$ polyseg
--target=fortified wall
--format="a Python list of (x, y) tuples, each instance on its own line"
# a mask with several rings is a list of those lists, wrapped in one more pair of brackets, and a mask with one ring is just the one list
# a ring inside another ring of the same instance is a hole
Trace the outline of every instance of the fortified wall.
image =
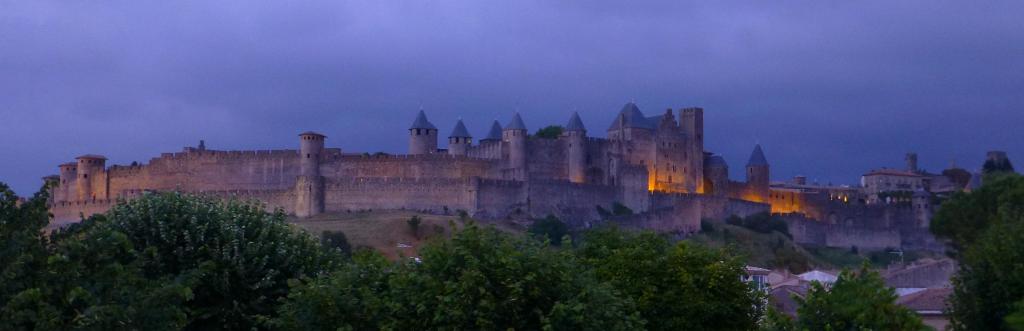
[[(116, 201), (134, 199), (148, 192), (177, 191), (231, 199), (255, 199), (272, 208), (300, 217), (344, 211), (402, 209), (438, 213), (462, 210), (480, 219), (533, 218), (555, 215), (575, 227), (587, 227), (604, 222), (685, 235), (698, 231), (701, 218), (719, 219), (765, 212), (786, 213), (797, 242), (823, 246), (875, 248), (894, 247), (935, 247), (934, 239), (918, 230), (927, 224), (926, 209), (894, 212), (834, 205), (819, 194), (800, 191), (785, 192), (769, 186), (770, 168), (760, 145), (756, 145), (745, 167), (746, 181), (731, 181), (725, 159), (703, 149), (703, 110), (699, 108), (669, 109), (657, 116), (645, 116), (633, 102), (625, 105), (606, 130), (607, 138), (591, 137), (578, 114), (573, 114), (559, 137), (532, 136), (518, 113), (507, 125), (491, 124), (490, 132), (477, 143), (460, 119), (447, 138), (447, 149), (438, 148), (439, 131), (421, 110), (408, 130), (409, 154), (401, 155), (350, 153), (325, 146), (326, 136), (315, 132), (301, 132), (297, 150), (224, 151), (207, 149), (204, 142), (177, 153), (164, 153), (144, 164), (106, 166), (106, 157), (88, 154), (59, 166), (59, 175), (53, 176), (51, 211), (57, 226), (108, 210)], [(612, 210), (617, 203), (630, 208), (634, 214), (609, 217), (598, 210)]]

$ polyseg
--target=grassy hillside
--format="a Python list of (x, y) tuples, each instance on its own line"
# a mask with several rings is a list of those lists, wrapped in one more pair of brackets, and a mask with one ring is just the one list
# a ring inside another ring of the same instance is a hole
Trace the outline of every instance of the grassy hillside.
[[(458, 216), (425, 214), (412, 211), (374, 211), (370, 212), (327, 213), (304, 219), (290, 218), (289, 221), (315, 236), (319, 237), (323, 231), (342, 231), (353, 248), (366, 247), (375, 249), (392, 259), (417, 255), (417, 248), (426, 241), (437, 236), (447, 236), (451, 231), (451, 226), (461, 227), (462, 222)], [(522, 228), (510, 222), (484, 223), (506, 231), (525, 231)], [(407, 221), (415, 215), (422, 219), (415, 235)]]
[[(795, 243), (786, 235), (776, 231), (761, 233), (744, 227), (715, 222), (706, 222), (701, 226), (705, 229), (699, 234), (688, 239), (697, 242), (715, 247), (729, 247), (739, 254), (746, 256), (748, 263), (753, 266), (772, 268), (788, 268), (791, 272), (798, 273), (814, 268), (825, 269), (840, 269), (846, 267), (858, 267), (865, 261), (870, 262), (873, 266), (883, 268), (899, 259), (898, 255), (882, 251), (878, 252), (862, 252), (841, 248), (808, 248)], [(906, 263), (925, 257), (934, 257), (934, 254), (912, 251), (907, 251), (903, 258)]]

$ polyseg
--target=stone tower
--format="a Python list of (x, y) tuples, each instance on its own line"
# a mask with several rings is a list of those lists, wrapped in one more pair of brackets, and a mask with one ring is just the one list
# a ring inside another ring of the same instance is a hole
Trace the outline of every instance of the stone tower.
[(527, 140), (527, 129), (518, 111), (513, 117), (511, 121), (503, 130), (503, 141), (508, 144), (509, 148), (508, 159), (508, 168), (511, 179), (518, 180), (526, 180), (527, 174), (527, 152), (526, 148)]
[(456, 124), (448, 139), (448, 151), (450, 155), (466, 156), (468, 147), (472, 144), (472, 138), (461, 119)]
[(687, 174), (686, 181), (694, 186), (688, 185), (687, 189), (692, 192), (705, 192), (703, 176), (704, 172), (703, 167), (704, 162), (703, 127), (703, 108), (692, 107), (694, 108), (685, 108), (680, 111), (681, 125), (683, 131), (689, 138), (685, 153), (690, 170)]
[(98, 191), (99, 187), (95, 188), (92, 185), (96, 178), (102, 175), (105, 169), (105, 157), (98, 155), (87, 154), (76, 158), (77, 162), (76, 170), (77, 174), (76, 186), (77, 190), (76, 200), (91, 200), (97, 198)]
[(69, 201), (76, 200), (77, 196), (77, 187), (73, 186), (77, 178), (77, 163), (73, 162), (60, 164), (59, 184), (54, 191), (55, 193), (54, 201)]
[(761, 146), (757, 143), (750, 157), (746, 166), (746, 175), (748, 187), (752, 196), (746, 198), (761, 202), (769, 202), (770, 186), (769, 173), (769, 165), (765, 157)]
[(582, 183), (586, 182), (586, 130), (578, 114), (574, 112), (563, 132), (563, 136), (567, 139), (567, 147), (568, 151), (567, 160), (569, 180), (574, 183)]
[(300, 174), (296, 181), (296, 200), (295, 213), (297, 217), (307, 217), (319, 214), (324, 211), (324, 181), (319, 169), (320, 163), (324, 149), (325, 136), (315, 132), (305, 132), (300, 134)]
[(929, 227), (932, 215), (931, 194), (921, 188), (913, 193), (912, 198), (912, 203), (918, 227), (927, 228)]
[(909, 172), (913, 172), (915, 173), (919, 171), (918, 164), (918, 157), (916, 153), (911, 152), (906, 154), (905, 158), (907, 170)]
[(409, 155), (431, 154), (437, 152), (437, 129), (427, 118), (423, 110), (420, 110), (415, 120), (409, 129), (410, 134), (409, 151)]
[(728, 189), (728, 165), (722, 156), (712, 155), (707, 157), (704, 163), (705, 179), (708, 182), (704, 184), (704, 192), (718, 196), (725, 196)]

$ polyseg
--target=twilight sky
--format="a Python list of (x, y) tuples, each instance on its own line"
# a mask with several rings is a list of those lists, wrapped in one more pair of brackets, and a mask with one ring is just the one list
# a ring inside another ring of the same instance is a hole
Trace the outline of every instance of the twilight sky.
[(57, 165), (85, 153), (105, 154), (112, 165), (141, 161), (205, 140), (210, 149), (297, 149), (299, 131), (314, 130), (328, 135), (327, 145), (349, 151), (405, 153), (408, 127), (421, 104), (445, 138), (460, 116), (475, 136), (482, 137), (495, 117), (505, 124), (517, 108), (531, 131), (548, 124), (565, 124), (573, 110), (579, 110), (591, 136), (601, 136), (621, 106), (633, 98), (648, 116), (691, 105), (705, 108), (706, 149), (723, 155), (737, 179), (755, 142), (763, 145), (776, 181), (800, 174), (821, 182), (856, 183), (863, 171), (884, 166), (899, 167), (907, 151), (918, 151), (923, 168), (940, 171), (952, 162), (971, 170), (979, 168), (987, 150), (1005, 150), (1020, 167), (1024, 162), (1024, 39), (1024, 2), (904, 1), (822, 1), (752, 2), (712, 1), (689, 3), (590, 1), (561, 4), (556, 1), (344, 1), (261, 2), (239, 1), (0, 1), (0, 179), (25, 196), (41, 186), (40, 177), (58, 172)]

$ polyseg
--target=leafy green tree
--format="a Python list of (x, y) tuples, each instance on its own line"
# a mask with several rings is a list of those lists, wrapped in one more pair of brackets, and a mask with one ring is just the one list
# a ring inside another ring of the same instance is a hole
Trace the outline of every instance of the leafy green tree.
[(505, 329), (528, 330), (552, 329), (567, 330), (625, 330), (639, 328), (639, 320), (627, 301), (617, 299), (610, 287), (594, 282), (575, 260), (571, 252), (552, 249), (539, 242), (520, 236), (511, 236), (491, 228), (481, 228), (471, 223), (447, 241), (434, 241), (420, 250), (422, 263), (405, 265), (411, 271), (401, 273), (392, 278), (391, 283), (397, 309), (392, 315), (401, 317), (390, 326), (402, 330), (425, 329), (453, 330), (474, 329)]
[(562, 133), (564, 129), (560, 126), (553, 125), (542, 128), (535, 133), (535, 137), (539, 138), (548, 139), (557, 139)]
[(406, 222), (409, 227), (410, 231), (413, 235), (414, 237), (419, 238), (419, 227), (422, 222), (422, 220), (418, 215), (414, 215), (409, 219)]
[(897, 296), (893, 289), (889, 288), (878, 273), (868, 269), (864, 264), (858, 272), (843, 270), (829, 289), (815, 281), (804, 298), (796, 298), (799, 305), (797, 312), (798, 318), (796, 322), (797, 328), (803, 330), (927, 330), (915, 313), (895, 303)]
[(598, 280), (607, 282), (633, 301), (650, 330), (754, 329), (763, 314), (763, 293), (754, 290), (740, 278), (745, 274), (743, 263), (737, 258), (725, 252), (683, 242), (673, 245), (665, 238), (650, 232), (631, 233), (612, 228), (603, 228), (586, 232), (576, 252), (585, 264), (594, 270)]
[(420, 249), (422, 262), (389, 263), (376, 255), (357, 255), (353, 264), (343, 267), (339, 271), (295, 287), (283, 306), (278, 324), (284, 329), (343, 330), (375, 329), (412, 330), (632, 330), (643, 327), (629, 300), (620, 299), (608, 285), (597, 282), (579, 265), (570, 251), (553, 249), (536, 240), (502, 233), (492, 228), (481, 228), (470, 222), (449, 240), (433, 240)]
[(43, 282), (41, 286), (20, 292), (3, 310), (3, 321), (11, 321), (13, 328), (158, 329), (248, 329), (262, 327), (264, 322), (274, 315), (280, 299), (288, 294), (288, 279), (313, 276), (330, 269), (339, 256), (324, 250), (312, 237), (285, 224), (283, 212), (268, 213), (257, 203), (221, 200), (173, 193), (147, 195), (139, 199), (116, 205), (106, 214), (94, 216), (80, 225), (58, 235), (46, 266), (36, 273)]
[(5, 184), (0, 182), (0, 238), (3, 248), (0, 252), (0, 306), (17, 293), (36, 286), (38, 281), (37, 273), (45, 264), (48, 253), (46, 248), (47, 244), (46, 236), (43, 231), (49, 220), (46, 202), (48, 198), (47, 190), (45, 186), (30, 199), (19, 205), (19, 197)]
[(361, 249), (353, 255), (352, 263), (347, 264), (328, 275), (323, 275), (304, 283), (297, 280), (291, 283), (292, 289), (280, 310), (279, 318), (272, 323), (279, 330), (380, 330), (391, 319), (392, 301), (389, 296), (389, 280), (399, 267), (375, 252)]
[(350, 257), (352, 254), (352, 248), (344, 232), (340, 231), (323, 231), (321, 235), (321, 246), (329, 249), (333, 249), (340, 253), (346, 257)]
[(553, 246), (561, 246), (563, 237), (568, 234), (568, 230), (566, 224), (553, 215), (549, 215), (544, 218), (535, 220), (528, 230), (529, 233), (546, 238)]
[(984, 186), (973, 192), (958, 194), (943, 204), (932, 221), (931, 229), (936, 235), (949, 239), (953, 248), (953, 256), (959, 260), (959, 269), (953, 280), (954, 292), (950, 300), (952, 326), (958, 330), (996, 330), (1009, 329), (1012, 325), (1015, 303), (1024, 300), (1024, 245), (1021, 239), (1024, 235), (1024, 177), (1012, 175), (987, 177)]

